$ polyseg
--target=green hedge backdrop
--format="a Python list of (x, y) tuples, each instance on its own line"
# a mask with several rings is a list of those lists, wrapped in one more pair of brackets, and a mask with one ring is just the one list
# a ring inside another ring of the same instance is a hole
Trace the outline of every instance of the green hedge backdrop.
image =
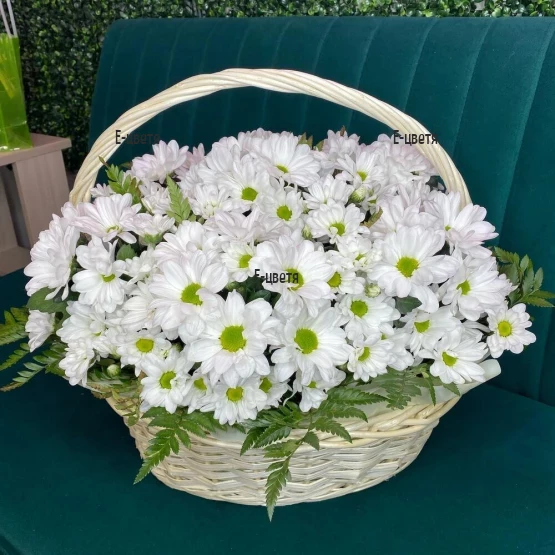
[(304, 15), (310, 16), (341, 15), (388, 16), (394, 15), (427, 17), (436, 16), (498, 17), (503, 16), (542, 16), (555, 15), (555, 0), (533, 0), (529, 2), (514, 0), (486, 0), (478, 3), (468, 0), (429, 0), (425, 1), (365, 0), (130, 0), (123, 2), (112, 0), (18, 0), (14, 5), (22, 49), (23, 78), (26, 90), (28, 121), (32, 131), (71, 137), (74, 146), (66, 155), (68, 168), (76, 170), (85, 156), (87, 146), (89, 113), (96, 71), (104, 34), (111, 23), (119, 18), (164, 17), (242, 17)]

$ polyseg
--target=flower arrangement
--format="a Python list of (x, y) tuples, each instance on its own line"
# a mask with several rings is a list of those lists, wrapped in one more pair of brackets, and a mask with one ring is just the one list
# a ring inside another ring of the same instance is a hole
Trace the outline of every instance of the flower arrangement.
[(487, 380), (484, 361), (508, 351), (519, 353), (535, 340), (525, 305), (552, 307), (553, 294), (541, 290), (543, 270), (535, 271), (529, 258), (482, 245), (497, 236), (482, 207), (463, 203), (460, 194), (446, 192), (433, 167), (412, 145), (399, 138), (382, 135), (368, 146), (342, 129), (314, 146), (310, 137), (258, 130), (220, 139), (206, 155), (203, 147), (181, 149), (175, 141), (154, 145), (153, 153), (134, 159), (127, 169), (106, 165), (108, 184), (93, 188), (93, 203), (66, 204), (31, 250), (32, 261), (27, 267), (29, 303), (25, 309), (11, 309), (0, 329), (0, 345), (28, 338), (0, 367), (4, 370), (48, 343), (3, 391), (18, 388), (44, 369), (124, 406), (128, 425), (145, 418), (157, 431), (145, 455), (137, 482), (170, 453), (190, 444), (190, 434), (202, 435), (233, 427), (245, 434), (243, 449), (263, 448), (269, 460), (266, 500), (270, 515), (289, 476), (289, 461), (303, 443), (318, 449), (320, 431), (351, 441), (342, 419), (367, 419), (366, 406), (382, 403), (388, 409), (402, 409), (424, 391), (435, 404), (437, 388), (459, 396), (459, 386)]

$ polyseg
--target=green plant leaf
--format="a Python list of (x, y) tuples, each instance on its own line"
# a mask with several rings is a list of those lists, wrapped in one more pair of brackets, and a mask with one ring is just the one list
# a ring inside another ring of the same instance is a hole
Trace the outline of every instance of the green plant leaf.
[(265, 458), (282, 458), (287, 457), (291, 455), (295, 452), (298, 447), (298, 440), (287, 440), (265, 446), (264, 450), (265, 454), (264, 455)]
[(254, 444), (254, 448), (260, 448), (285, 438), (289, 436), (291, 429), (289, 426), (284, 426), (280, 424), (273, 424), (264, 430), (257, 438)]
[(442, 386), (453, 393), (460, 397), (461, 395), (460, 391), (457, 385), (453, 383), (441, 383)]
[(362, 222), (361, 226), (362, 225), (368, 228), (373, 226), (381, 217), (383, 213), (383, 212), (382, 208), (378, 208), (380, 209), (374, 214), (366, 221)]
[(349, 433), (345, 428), (345, 427), (338, 422), (330, 418), (324, 416), (324, 417), (317, 418), (313, 424), (313, 428), (320, 431), (330, 433), (343, 439), (351, 443), (352, 439)]
[(169, 175), (166, 180), (170, 201), (170, 207), (167, 214), (171, 217), (179, 224), (188, 219), (191, 212), (189, 202), (183, 195), (182, 191), (172, 178)]
[(272, 469), (268, 476), (266, 486), (266, 503), (269, 519), (272, 520), (273, 515), (276, 504), (282, 490), (291, 476), (289, 469), (290, 458), (289, 457), (284, 460), (271, 465)]
[(534, 294), (535, 295), (528, 296), (522, 301), (526, 303), (533, 306), (545, 308), (554, 308), (555, 305), (545, 299)]
[(240, 454), (242, 455), (246, 452), (253, 447), (258, 437), (264, 432), (264, 428), (251, 428), (247, 433), (244, 441), (241, 448)]
[(406, 314), (410, 312), (421, 305), (421, 302), (417, 299), (411, 296), (403, 298), (396, 298), (396, 306), (397, 310), (403, 314)]
[(134, 258), (137, 255), (135, 251), (132, 246), (128, 244), (125, 244), (119, 248), (116, 257), (117, 260), (125, 260)]
[(318, 435), (311, 431), (307, 431), (305, 435), (302, 440), (302, 442), (311, 445), (315, 450), (319, 450), (320, 449), (320, 445)]
[(509, 252), (502, 249), (498, 247), (494, 247), (494, 252), (497, 259), (501, 262), (507, 264), (514, 264), (518, 265), (520, 262), (520, 258), (518, 254)]
[(26, 356), (29, 354), (29, 348), (28, 344), (24, 343), (18, 347), (20, 348), (11, 353), (4, 363), (0, 364), (0, 371), (2, 371), (12, 367), (19, 362)]
[(42, 288), (34, 293), (28, 300), (27, 307), (30, 310), (36, 310), (47, 313), (56, 313), (67, 314), (66, 306), (66, 302), (60, 300), (56, 300), (56, 298), (50, 299), (45, 298), (53, 291), (47, 288)]
[(355, 405), (365, 405), (378, 403), (386, 400), (382, 395), (366, 392), (354, 387), (337, 387), (329, 390), (328, 395), (328, 399), (331, 401)]
[(138, 483), (146, 477), (151, 471), (154, 468), (167, 457), (168, 457), (173, 449), (176, 454), (179, 449), (179, 444), (177, 444), (177, 452), (175, 451), (176, 435), (175, 430), (160, 429), (150, 441), (145, 453), (144, 459), (141, 467), (135, 479), (134, 484)]

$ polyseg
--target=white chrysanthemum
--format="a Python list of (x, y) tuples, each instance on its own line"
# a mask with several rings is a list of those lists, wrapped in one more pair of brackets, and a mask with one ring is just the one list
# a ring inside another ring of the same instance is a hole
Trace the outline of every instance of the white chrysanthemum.
[(325, 237), (329, 236), (329, 243), (334, 244), (339, 240), (345, 240), (356, 235), (364, 230), (360, 225), (366, 215), (354, 204), (344, 205), (331, 201), (327, 204), (321, 205), (319, 209), (311, 211), (307, 219), (307, 223), (311, 230), (314, 237)]
[(451, 309), (448, 307), (441, 307), (436, 311), (431, 313), (416, 309), (400, 319), (405, 323), (404, 330), (410, 334), (409, 347), (413, 353), (417, 353), (422, 348), (433, 349), (439, 340), (447, 333), (460, 327), (460, 320), (453, 316)]
[(190, 386), (184, 397), (182, 405), (188, 407), (188, 412), (190, 413), (196, 410), (200, 410), (204, 412), (209, 412), (215, 409), (213, 402), (209, 400), (213, 392), (213, 389), (207, 376), (202, 374), (198, 369), (192, 375), (190, 379)]
[(234, 241), (224, 245), (221, 260), (226, 266), (233, 281), (242, 282), (254, 275), (254, 270), (251, 266), (251, 261), (255, 253), (255, 249), (251, 244), (244, 242), (238, 242)]
[(391, 328), (390, 324), (400, 317), (400, 313), (382, 295), (374, 298), (369, 298), (363, 295), (346, 295), (337, 306), (339, 311), (347, 322), (345, 328), (349, 339), (354, 339), (371, 334), (379, 334)]
[(283, 135), (273, 134), (268, 138), (260, 140), (255, 147), (256, 151), (267, 164), (267, 168), (270, 174), (276, 177), (282, 177), (289, 183), (294, 183), (300, 186), (307, 186), (318, 178), (318, 172), (320, 168), (320, 164), (307, 144), (299, 144), (299, 138), (292, 135), (281, 134)]
[(333, 267), (335, 271), (331, 278), (327, 282), (331, 289), (332, 293), (337, 294), (361, 294), (364, 290), (364, 278), (357, 275), (352, 260), (346, 258), (336, 251), (327, 251), (328, 261)]
[(224, 383), (220, 383), (214, 386), (212, 395), (207, 396), (207, 401), (213, 405), (215, 418), (222, 424), (233, 424), (247, 420), (255, 419), (258, 412), (258, 407), (262, 406), (266, 404), (267, 395), (260, 387), (260, 376), (253, 375), (249, 378), (243, 380), (238, 384), (232, 387)]
[(353, 186), (348, 184), (344, 179), (327, 175), (311, 184), (304, 193), (304, 197), (308, 208), (312, 210), (317, 210), (320, 206), (329, 202), (334, 202), (345, 205), (348, 201), (350, 196), (354, 190)]
[(354, 349), (351, 353), (347, 365), (348, 370), (353, 373), (355, 379), (367, 382), (372, 378), (387, 372), (387, 367), (393, 360), (392, 352), (394, 348), (394, 343), (387, 339), (382, 339), (381, 334), (375, 334), (367, 338), (364, 338), (354, 343)]
[(529, 314), (526, 311), (526, 305), (521, 303), (516, 305), (510, 309), (505, 306), (499, 310), (489, 312), (488, 317), (488, 323), (492, 334), (487, 337), (487, 344), (493, 358), (498, 358), (506, 349), (516, 354), (520, 354), (523, 350), (525, 346), (535, 342), (537, 337), (526, 329), (532, 325)]
[(131, 258), (124, 259), (125, 267), (123, 273), (130, 277), (129, 281), (127, 282), (126, 291), (129, 291), (132, 287), (132, 285), (139, 281), (146, 280), (157, 268), (156, 262), (154, 258), (154, 249), (150, 246), (138, 256), (134, 256)]
[(131, 194), (127, 193), (123, 195), (116, 194), (108, 197), (100, 197), (96, 199), (94, 203), (84, 203), (82, 206), (82, 214), (74, 219), (73, 225), (82, 232), (100, 238), (104, 241), (111, 241), (115, 238), (118, 237), (128, 243), (135, 243), (136, 239), (134, 235), (129, 232), (134, 231), (134, 224), (135, 218), (141, 207), (140, 204), (133, 205), (133, 200)]
[(273, 218), (277, 218), (283, 224), (293, 228), (302, 228), (304, 224), (302, 217), (305, 208), (301, 193), (289, 187), (285, 188), (280, 186), (265, 193), (261, 198), (260, 204), (261, 210), (264, 214)]
[(195, 215), (200, 216), (205, 219), (209, 218), (220, 210), (227, 211), (232, 211), (237, 207), (237, 203), (229, 195), (229, 193), (226, 189), (220, 188), (215, 185), (196, 185), (193, 190), (192, 195), (188, 198), (191, 208)]
[[(121, 321), (121, 325), (129, 331), (137, 331), (143, 328), (149, 329), (154, 326), (155, 309), (150, 306), (154, 298), (148, 288), (148, 284), (140, 281), (133, 290), (129, 291), (129, 297), (125, 302), (123, 306), (124, 316)], [(175, 336), (167, 338), (175, 339)]]
[(374, 151), (365, 145), (359, 145), (352, 154), (345, 156), (339, 157), (337, 162), (339, 167), (344, 170), (344, 175), (350, 179), (356, 187), (363, 185), (371, 187), (379, 184), (383, 184), (386, 180), (384, 161), (382, 153), (378, 151)]
[(139, 185), (139, 189), (142, 195), (141, 201), (144, 206), (150, 213), (164, 215), (170, 210), (170, 204), (169, 191), (166, 187), (156, 182), (152, 182), (143, 180)]
[(266, 398), (263, 404), (258, 407), (261, 410), (279, 406), (281, 400), (285, 394), (291, 389), (286, 382), (282, 382), (278, 380), (273, 371), (271, 371), (269, 375), (263, 376), (259, 388), (266, 394)]
[(96, 184), (91, 190), (91, 197), (94, 199), (100, 197), (107, 197), (112, 195), (115, 194), (111, 187), (108, 185), (100, 184)]
[(142, 370), (143, 363), (147, 356), (151, 354), (162, 357), (170, 351), (171, 344), (162, 333), (152, 333), (151, 331), (141, 330), (142, 331), (127, 333), (120, 336), (118, 341), (117, 352), (120, 356), (122, 365), (128, 365), (135, 366), (135, 373), (138, 377)]
[(133, 159), (131, 167), (131, 173), (138, 178), (153, 181), (164, 181), (166, 177), (183, 165), (187, 159), (187, 155), (188, 147), (179, 148), (178, 144), (175, 140), (171, 140), (168, 144), (161, 140), (159, 144), (153, 145), (153, 154), (146, 154), (141, 157)]
[(417, 354), (424, 359), (433, 359), (434, 363), (429, 367), (432, 375), (440, 378), (443, 383), (450, 383), (461, 384), (474, 381), (484, 382), (484, 369), (478, 364), (487, 354), (486, 344), (480, 341), (476, 335), (467, 333), (459, 329), (445, 335), (432, 350), (423, 349)]
[(213, 385), (221, 378), (229, 385), (236, 385), (242, 379), (247, 378), (254, 373), (266, 376), (270, 371), (269, 363), (264, 354), (268, 344), (277, 344), (274, 330), (279, 324), (278, 320), (271, 317), (272, 307), (268, 302), (258, 299), (246, 304), (242, 296), (236, 291), (231, 291), (225, 300), (217, 296), (217, 305), (214, 309), (213, 317), (206, 325), (199, 338), (191, 343), (188, 356), (194, 362), (202, 362), (201, 371), (208, 374)]
[(143, 213), (137, 214), (134, 220), (134, 230), (143, 240), (146, 244), (156, 244), (161, 241), (162, 236), (174, 226), (175, 220), (167, 216), (158, 214), (153, 215)]
[(314, 316), (317, 312), (317, 308), (321, 300), (334, 298), (327, 282), (332, 276), (334, 272), (333, 266), (327, 262), (327, 258), (324, 250), (318, 250), (313, 242), (301, 239), (297, 236), (293, 237), (282, 236), (276, 241), (270, 241), (259, 244), (256, 250), (256, 255), (252, 260), (252, 267), (256, 268), (262, 277), (273, 279), (271, 284), (267, 278), (262, 287), (268, 290), (280, 293), (281, 297), (276, 305), (276, 309), (286, 315), (298, 314), (302, 308), (304, 304)]
[(234, 162), (231, 171), (226, 173), (221, 173), (218, 182), (219, 186), (227, 190), (230, 197), (238, 201), (238, 205), (244, 210), (248, 210), (251, 205), (258, 199), (261, 194), (271, 192), (270, 181), (269, 175), (260, 162), (254, 159), (250, 156), (246, 156)]
[(217, 255), (219, 250), (216, 246), (218, 239), (218, 235), (213, 232), (207, 231), (205, 227), (197, 222), (184, 221), (178, 227), (175, 233), (168, 233), (164, 235), (164, 241), (158, 244), (154, 252), (154, 256), (159, 265), (163, 265), (166, 262), (171, 261), (178, 262), (182, 256), (187, 257), (189, 253), (193, 252), (197, 250), (201, 251), (211, 259)]
[(83, 270), (76, 273), (73, 277), (74, 285), (71, 289), (80, 293), (79, 300), (83, 303), (94, 307), (97, 312), (113, 312), (125, 300), (125, 281), (119, 278), (125, 269), (125, 262), (114, 260), (114, 254), (117, 243), (106, 244), (99, 238), (94, 236), (88, 244), (77, 247), (77, 260)]
[(146, 376), (141, 380), (142, 388), (140, 394), (141, 402), (141, 411), (145, 412), (152, 407), (163, 407), (170, 413), (174, 413), (178, 406), (182, 406), (186, 394), (191, 384), (190, 377), (188, 373), (193, 364), (188, 360), (186, 352), (181, 352), (176, 349), (171, 349), (166, 358), (152, 354), (148, 355), (142, 362), (142, 369)]
[(305, 311), (295, 318), (289, 319), (285, 324), (282, 331), (282, 341), (283, 347), (274, 351), (271, 358), (275, 365), (275, 375), (281, 381), (285, 381), (299, 368), (302, 374), (302, 383), (308, 385), (314, 378), (317, 369), (324, 380), (331, 380), (336, 370), (336, 366), (346, 363), (352, 347), (347, 344), (345, 332), (340, 326), (340, 317), (334, 309), (327, 309), (320, 312), (316, 317), (312, 317)]
[(28, 319), (26, 323), (25, 330), (29, 337), (29, 348), (31, 352), (40, 347), (53, 332), (54, 330), (55, 314), (46, 313), (35, 310), (30, 310)]
[(422, 304), (422, 310), (433, 312), (439, 308), (438, 299), (429, 286), (435, 283), (443, 283), (454, 275), (459, 265), (459, 260), (447, 255), (435, 255), (444, 245), (445, 239), (444, 232), (431, 230), (418, 226), (409, 228), (400, 225), (397, 232), (388, 234), (384, 239), (382, 245), (382, 260), (378, 262), (369, 270), (368, 277), (375, 282), (390, 296), (396, 296), (402, 298), (409, 296), (417, 297)]
[(495, 258), (483, 259), (475, 259), (471, 257), (466, 257), (453, 277), (439, 289), (439, 294), (443, 304), (451, 304), (454, 310), (458, 308), (463, 317), (476, 322), (486, 310), (495, 310), (504, 305), (505, 297), (515, 288), (505, 276), (498, 273)]
[(391, 358), (388, 365), (394, 369), (400, 371), (402, 371), (414, 364), (414, 357), (407, 349), (409, 339), (409, 335), (404, 328), (396, 328), (394, 329), (386, 330), (382, 335), (382, 340), (388, 340), (392, 343)]
[(431, 200), (426, 202), (426, 210), (437, 218), (439, 226), (446, 230), (446, 237), (451, 249), (457, 248), (465, 254), (478, 258), (486, 258), (491, 256), (491, 251), (480, 245), (485, 241), (492, 239), (498, 236), (493, 225), (488, 222), (484, 221), (487, 213), (486, 209), (480, 206), (469, 204), (461, 209), (460, 193), (456, 192), (448, 193), (434, 192)]
[(228, 241), (241, 241), (250, 243), (263, 241), (278, 238), (284, 234), (288, 234), (289, 230), (283, 226), (283, 222), (277, 218), (268, 218), (261, 211), (258, 206), (255, 205), (248, 215), (236, 212), (218, 212), (213, 217), (206, 221), (203, 227), (205, 230), (218, 233), (220, 237), (216, 244), (221, 245)]
[(87, 374), (88, 370), (96, 358), (96, 356), (91, 346), (85, 340), (81, 340), (67, 347), (65, 357), (60, 361), (59, 366), (64, 372), (68, 379), (70, 384), (75, 385), (80, 384), (85, 386), (87, 382)]
[(301, 393), (301, 400), (299, 404), (301, 411), (306, 412), (318, 408), (327, 397), (327, 392), (332, 388), (340, 384), (345, 378), (345, 372), (334, 369), (330, 379), (323, 379), (319, 372), (316, 370), (310, 383), (306, 384), (304, 382), (302, 373), (298, 372), (295, 380), (293, 384), (293, 391)]
[(338, 242), (336, 246), (340, 254), (345, 258), (351, 261), (355, 270), (367, 272), (369, 268), (379, 261), (382, 257), (381, 247), (377, 244), (373, 244), (368, 238), (356, 235), (345, 239)]
[(330, 171), (334, 169), (338, 169), (337, 159), (353, 155), (358, 145), (360, 137), (356, 134), (348, 135), (345, 131), (334, 132), (328, 129), (327, 137), (323, 142), (321, 151), (315, 151), (315, 156), (320, 160), (322, 167), (325, 171)]
[(203, 327), (203, 320), (210, 317), (217, 303), (217, 298), (214, 294), (222, 290), (228, 284), (228, 276), (227, 269), (222, 264), (216, 263), (211, 264), (207, 256), (200, 251), (194, 251), (188, 257), (183, 257), (177, 262), (169, 261), (161, 266), (161, 273), (153, 276), (149, 289), (154, 298), (150, 307), (156, 309), (154, 324), (161, 327), (165, 331), (173, 331), (180, 327), (181, 337), (196, 336)]
[(63, 288), (62, 299), (67, 297), (69, 290), (68, 284), (71, 272), (71, 267), (75, 253), (77, 242), (79, 238), (79, 231), (70, 225), (67, 219), (53, 215), (53, 219), (50, 223), (48, 230), (40, 232), (38, 240), (30, 251), (31, 261), (24, 270), (24, 274), (31, 278), (26, 285), (26, 291), (29, 296), (45, 287), (53, 290), (46, 298), (51, 299)]

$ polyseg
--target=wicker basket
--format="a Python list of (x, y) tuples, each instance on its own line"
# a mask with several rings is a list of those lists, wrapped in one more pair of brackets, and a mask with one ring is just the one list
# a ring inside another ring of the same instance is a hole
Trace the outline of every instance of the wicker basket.
[[(353, 439), (351, 444), (324, 433), (319, 433), (321, 449), (317, 451), (308, 446), (302, 446), (289, 464), (292, 478), (282, 492), (278, 505), (323, 500), (368, 488), (390, 478), (410, 464), (417, 456), (439, 420), (459, 399), (455, 398), (435, 405), (414, 405), (400, 411), (383, 411), (365, 421), (344, 421)], [(327, 100), (361, 112), (405, 134), (429, 134), (422, 125), (393, 107), (364, 93), (316, 76), (289, 70), (257, 69), (229, 69), (218, 73), (195, 76), (179, 83), (126, 112), (97, 139), (78, 174), (70, 198), (73, 203), (90, 200), (90, 193), (101, 165), (99, 158), (109, 159), (119, 146), (115, 141), (116, 129), (127, 135), (159, 113), (172, 106), (222, 90), (248, 86), (288, 93), (302, 93)], [(179, 455), (170, 455), (153, 472), (156, 477), (170, 487), (210, 499), (253, 505), (265, 505), (264, 491), (268, 461), (261, 450), (252, 450), (240, 456), (241, 438), (230, 435), (222, 437), (192, 437), (191, 449), (181, 449)], [(445, 151), (436, 143), (414, 144), (436, 167), (448, 190), (460, 192), (464, 205), (470, 200), (462, 177)], [(142, 456), (154, 432), (140, 420), (130, 431)], [(110, 405), (118, 412), (109, 398)]]

